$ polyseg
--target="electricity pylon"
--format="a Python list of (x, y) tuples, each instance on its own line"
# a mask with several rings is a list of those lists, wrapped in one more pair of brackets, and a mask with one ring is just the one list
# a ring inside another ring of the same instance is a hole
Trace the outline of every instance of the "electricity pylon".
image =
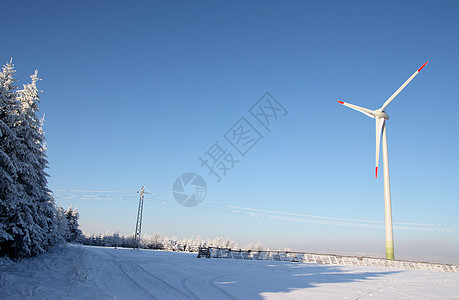
[[(135, 233), (134, 238), (134, 243), (133, 248), (136, 249), (140, 249), (141, 229), (142, 223), (143, 207), (143, 203), (145, 191), (145, 187), (143, 186), (142, 186), (140, 191), (140, 195), (138, 211)], [(145, 193), (149, 194), (149, 191)], [(139, 191), (136, 192), (139, 193)]]

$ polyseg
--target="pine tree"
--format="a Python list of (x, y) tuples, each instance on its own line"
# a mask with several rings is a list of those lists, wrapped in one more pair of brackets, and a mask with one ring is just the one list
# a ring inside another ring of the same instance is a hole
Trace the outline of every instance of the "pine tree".
[(69, 240), (70, 236), (69, 224), (68, 223), (67, 218), (65, 214), (65, 210), (62, 206), (58, 206), (56, 210), (56, 220), (59, 233), (59, 234), (63, 239), (68, 240)]
[(11, 60), (10, 63), (6, 64), (0, 74), (0, 172), (1, 179), (0, 188), (0, 255), (8, 255), (12, 257), (20, 257), (39, 254), (43, 252), (51, 245), (63, 241), (58, 232), (54, 200), (47, 186), (46, 172), (47, 162), (45, 152), (45, 142), (43, 128), (43, 121), (37, 117), (39, 99), (38, 90), (36, 86), (38, 79), (37, 72), (31, 76), (31, 83), (26, 85), (19, 91), (13, 86), (15, 70)]
[(69, 231), (69, 236), (67, 240), (67, 241), (72, 242), (79, 241), (80, 238), (82, 234), (81, 230), (77, 227), (79, 227), (78, 218), (79, 220), (79, 214), (77, 209), (73, 209), (72, 207), (69, 207), (65, 213), (65, 216), (67, 220)]
[(0, 199), (4, 199), (13, 193), (13, 186), (17, 176), (14, 162), (10, 159), (10, 154), (13, 148), (17, 145), (18, 141), (15, 134), (11, 129), (14, 125), (16, 121), (14, 110), (19, 106), (15, 98), (14, 89), (17, 89), (11, 84), (15, 81), (13, 77), (15, 71), (11, 63), (4, 66), (2, 71), (0, 74), (0, 179)]
[(21, 138), (23, 147), (20, 150), (20, 167), (18, 170), (18, 183), (20, 184), (19, 195), (22, 199), (26, 200), (34, 222), (31, 222), (30, 232), (32, 240), (31, 250), (33, 254), (38, 254), (42, 252), (50, 245), (56, 243), (59, 239), (57, 225), (55, 219), (56, 211), (51, 192), (47, 187), (47, 178), (48, 174), (44, 171), (47, 167), (47, 161), (45, 151), (45, 141), (43, 129), (43, 121), (38, 118), (39, 92), (36, 85), (39, 80), (37, 70), (31, 77), (31, 83), (23, 86), (17, 93), (20, 104), (20, 120), (16, 125), (17, 135)]
[(16, 87), (12, 84), (16, 81), (14, 77), (15, 70), (11, 60), (2, 69), (0, 73), (0, 255), (11, 254), (11, 249), (16, 235), (24, 234), (21, 224), (17, 223), (18, 217), (16, 213), (19, 208), (19, 202), (17, 184), (17, 161), (15, 156), (13, 155), (16, 148), (20, 147), (20, 141), (17, 137), (14, 128), (18, 118), (19, 103), (16, 99)]

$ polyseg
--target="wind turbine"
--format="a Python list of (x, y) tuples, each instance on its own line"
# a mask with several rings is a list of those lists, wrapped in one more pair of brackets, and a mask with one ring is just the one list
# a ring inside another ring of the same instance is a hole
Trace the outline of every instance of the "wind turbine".
[(394, 256), (393, 234), (392, 225), (391, 198), (390, 191), (389, 168), (387, 141), (387, 137), (385, 121), (389, 119), (388, 115), (385, 111), (386, 108), (393, 100), (408, 84), (424, 67), (429, 62), (426, 62), (389, 98), (386, 101), (380, 109), (372, 110), (341, 101), (337, 101), (341, 104), (358, 111), (376, 120), (376, 151), (375, 174), (377, 179), (378, 172), (379, 154), (381, 138), (382, 134), (383, 172), (384, 172), (384, 189), (385, 211), (385, 225), (386, 247), (386, 259), (393, 260)]

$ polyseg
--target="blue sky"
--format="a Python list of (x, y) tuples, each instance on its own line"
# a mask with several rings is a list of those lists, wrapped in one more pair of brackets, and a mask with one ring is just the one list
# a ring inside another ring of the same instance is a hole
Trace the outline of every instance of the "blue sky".
[[(374, 121), (337, 103), (341, 100), (373, 109), (379, 108), (405, 80), (425, 62), (430, 62), (386, 109), (391, 119), (387, 123), (394, 222), (415, 223), (414, 230), (394, 230), (395, 256), (459, 261), (459, 205), (458, 164), (457, 113), (459, 109), (459, 42), (457, 38), (459, 2), (453, 1), (200, 1), (196, 2), (118, 1), (40, 2), (14, 1), (2, 18), (7, 27), (0, 52), (3, 64), (13, 57), (20, 85), (26, 82), (35, 69), (40, 70), (41, 112), (46, 113), (50, 187), (58, 196), (57, 203), (79, 207), (81, 228), (87, 233), (114, 232), (133, 234), (139, 196), (134, 192), (144, 185), (154, 194), (146, 197), (143, 232), (177, 236), (228, 237), (243, 244), (258, 240), (272, 248), (288, 247), (295, 250), (384, 254), (384, 230), (280, 220), (231, 212), (231, 206), (335, 218), (384, 221), (383, 180), (374, 178)], [(224, 143), (224, 135), (241, 117), (245, 117), (264, 137), (243, 157), (235, 155), (239, 161), (218, 184), (198, 159), (217, 141)], [(195, 208), (182, 207), (169, 198), (174, 180), (185, 172), (197, 172), (207, 181), (208, 191), (205, 201)], [(268, 91), (289, 113), (276, 121), (268, 133), (249, 113), (249, 108)], [(211, 206), (224, 211), (212, 211)]]

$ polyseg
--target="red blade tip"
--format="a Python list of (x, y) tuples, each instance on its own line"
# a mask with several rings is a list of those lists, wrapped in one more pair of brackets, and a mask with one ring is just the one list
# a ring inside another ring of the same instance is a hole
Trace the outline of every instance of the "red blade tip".
[(418, 72), (420, 72), (428, 62), (428, 61), (422, 65), (418, 70)]
[(336, 101), (341, 104), (345, 104), (344, 103), (343, 101), (338, 101), (340, 100)]
[(378, 167), (376, 167), (376, 171), (375, 178), (377, 178), (378, 172)]

